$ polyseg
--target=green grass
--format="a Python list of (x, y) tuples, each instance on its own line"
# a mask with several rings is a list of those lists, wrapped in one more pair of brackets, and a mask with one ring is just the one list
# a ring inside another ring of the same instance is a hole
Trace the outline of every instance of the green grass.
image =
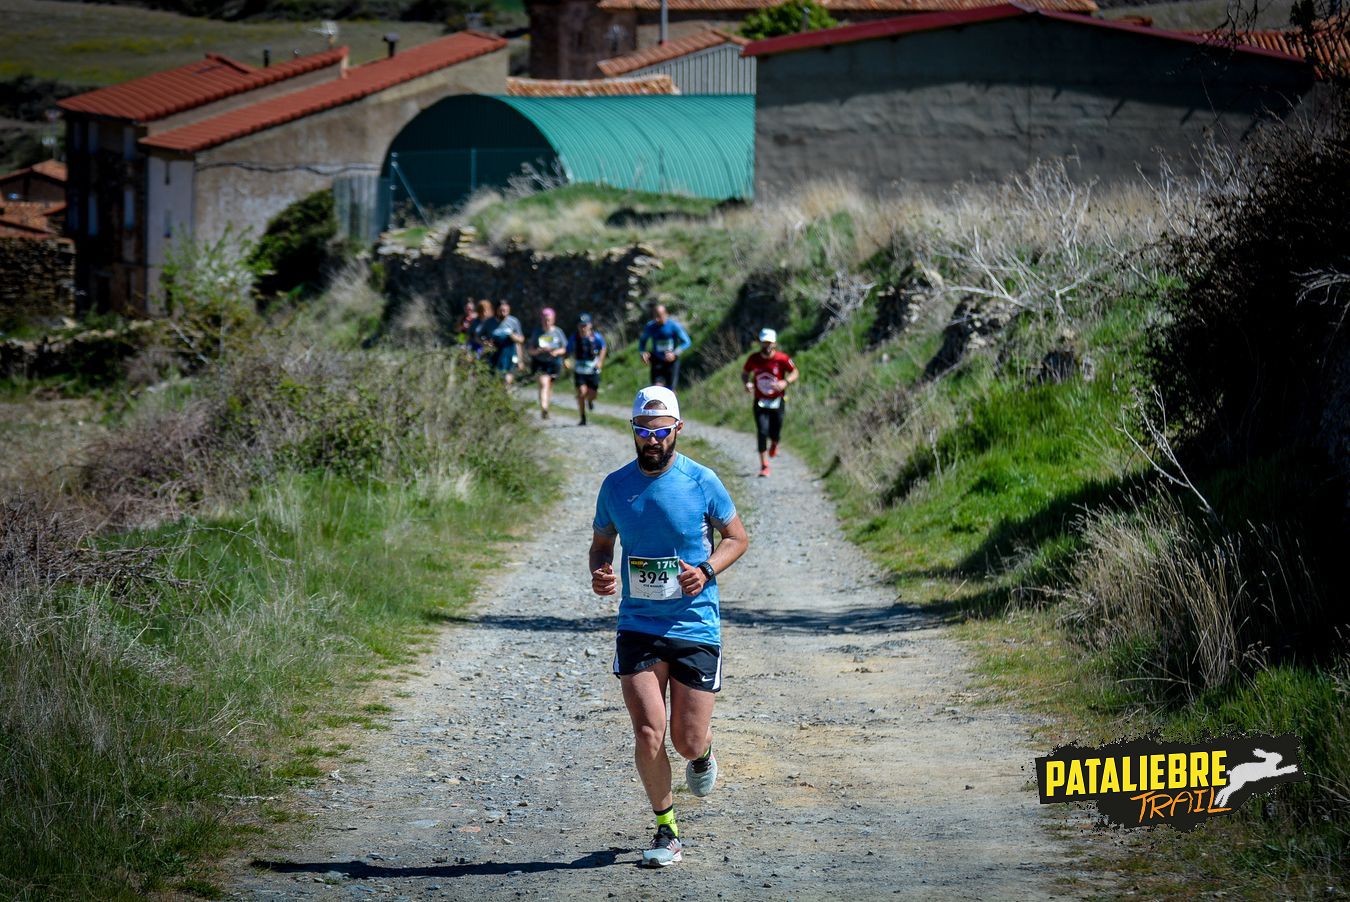
[(472, 597), (479, 562), (522, 514), (520, 504), (482, 480), (467, 498), (432, 497), (410, 487), (359, 484), (331, 477), (293, 476), (257, 491), (233, 514), (120, 537), (121, 544), (162, 549), (182, 587), (162, 586), (140, 597), (108, 589), (50, 598), (50, 626), (43, 633), (12, 636), (0, 649), (4, 704), (5, 779), (0, 782), (0, 891), (8, 895), (131, 898), (192, 870), (194, 862), (242, 839), (239, 826), (267, 814), (255, 804), (232, 805), (223, 797), (267, 796), (330, 771), (320, 760), (341, 750), (329, 729), (376, 726), (389, 707), (373, 700), (352, 708), (370, 677), (412, 658), (440, 624), (454, 617)]
[[(206, 52), (218, 52), (249, 64), (261, 66), (263, 48), (271, 48), (273, 61), (289, 59), (293, 49), (308, 54), (326, 48), (325, 38), (313, 31), (318, 22), (224, 22), (135, 7), (46, 0), (0, 0), (0, 79), (29, 74), (75, 85), (94, 86), (116, 83), (202, 59)], [(439, 37), (444, 29), (432, 22), (340, 22), (339, 43), (350, 47), (352, 65), (384, 57), (387, 51), (381, 36), (392, 30), (399, 32), (404, 49)]]

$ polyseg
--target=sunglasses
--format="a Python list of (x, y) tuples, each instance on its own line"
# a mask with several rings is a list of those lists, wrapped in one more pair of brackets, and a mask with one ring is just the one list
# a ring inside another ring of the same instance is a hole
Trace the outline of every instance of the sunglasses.
[(682, 421), (677, 421), (675, 425), (654, 429), (650, 429), (632, 424), (633, 431), (637, 438), (641, 440), (646, 440), (654, 436), (657, 440), (663, 440), (676, 430)]

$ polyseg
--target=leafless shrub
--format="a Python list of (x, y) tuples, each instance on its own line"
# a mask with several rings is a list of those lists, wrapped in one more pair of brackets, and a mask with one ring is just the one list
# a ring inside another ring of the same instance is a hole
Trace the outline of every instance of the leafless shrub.
[[(153, 604), (153, 592), (146, 598), (137, 591), (159, 585), (183, 585), (168, 574), (154, 550), (141, 547), (100, 547), (93, 542), (94, 525), (77, 510), (53, 508), (50, 500), (27, 494), (0, 501), (0, 594), (15, 615), (28, 601), (45, 597), (60, 586), (97, 586), (122, 602)], [(29, 620), (21, 615), (5, 619), (11, 628), (21, 628)]]
[(827, 332), (846, 324), (862, 309), (872, 289), (876, 283), (842, 270), (836, 270), (830, 281), (829, 287), (821, 301), (826, 320), (823, 331)]
[(549, 166), (537, 167), (530, 163), (523, 164), (519, 172), (508, 177), (506, 190), (501, 193), (508, 199), (518, 199), (537, 193), (558, 188), (568, 184), (570, 180), (560, 161), (555, 159)]
[(212, 478), (209, 461), (223, 448), (224, 438), (212, 427), (221, 414), (215, 405), (198, 401), (176, 410), (152, 410), (132, 418), (123, 428), (95, 442), (85, 452), (85, 460), (73, 482), (78, 501), (87, 509), (98, 512), (105, 523), (123, 528), (147, 525), (174, 517), (193, 508), (206, 497)]

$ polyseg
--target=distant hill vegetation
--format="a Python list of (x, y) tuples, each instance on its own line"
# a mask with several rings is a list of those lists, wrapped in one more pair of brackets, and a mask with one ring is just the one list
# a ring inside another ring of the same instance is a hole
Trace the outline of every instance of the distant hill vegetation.
[(222, 3), (205, 0), (128, 0), (107, 5), (133, 6), (179, 13), (188, 16), (236, 21), (243, 20), (272, 20), (303, 21), (319, 19), (348, 20), (394, 20), (428, 22), (461, 22), (469, 12), (490, 12), (494, 9), (519, 10), (522, 3), (496, 0), (232, 0)]

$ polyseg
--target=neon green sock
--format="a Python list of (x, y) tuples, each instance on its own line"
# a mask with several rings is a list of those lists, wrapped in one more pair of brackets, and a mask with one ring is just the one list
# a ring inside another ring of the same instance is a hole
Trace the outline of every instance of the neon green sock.
[(679, 832), (673, 805), (663, 811), (655, 812), (657, 826), (658, 830), (662, 825), (668, 826), (671, 830), (673, 834), (677, 837)]

